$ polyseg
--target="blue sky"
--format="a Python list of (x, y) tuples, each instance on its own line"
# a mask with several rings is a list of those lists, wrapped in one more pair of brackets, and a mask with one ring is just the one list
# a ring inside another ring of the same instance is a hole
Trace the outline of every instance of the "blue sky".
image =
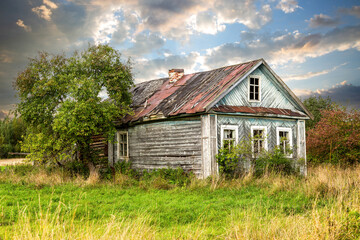
[(86, 48), (88, 44), (107, 43), (122, 52), (124, 59), (130, 56), (134, 63), (134, 74), (136, 83), (166, 76), (169, 68), (184, 68), (186, 73), (201, 71), (261, 58), (265, 59), (273, 69), (299, 97), (303, 98), (313, 95), (329, 96), (343, 104), (360, 108), (360, 2), (347, 0), (338, 1), (252, 0), (179, 0), (175, 1), (163, 0), (1, 0), (0, 8), (0, 117), (13, 108), (17, 101), (12, 85), (17, 73), (25, 68), (29, 57), (35, 57), (38, 51), (47, 51), (51, 53), (70, 53), (76, 49)]

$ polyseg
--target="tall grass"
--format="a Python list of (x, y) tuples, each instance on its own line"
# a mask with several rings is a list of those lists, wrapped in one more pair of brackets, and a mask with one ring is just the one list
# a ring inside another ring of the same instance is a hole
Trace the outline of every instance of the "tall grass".
[[(145, 211), (134, 210), (133, 214), (124, 217), (118, 214), (114, 214), (107, 218), (77, 217), (77, 208), (70, 205), (63, 201), (55, 202), (49, 201), (47, 207), (39, 206), (35, 212), (26, 205), (17, 208), (17, 215), (11, 227), (6, 227), (5, 233), (0, 238), (9, 239), (360, 239), (360, 166), (355, 166), (351, 168), (344, 168), (328, 165), (322, 165), (309, 169), (307, 178), (268, 173), (261, 177), (256, 177), (249, 175), (239, 179), (229, 180), (219, 177), (214, 177), (204, 180), (191, 178), (186, 186), (177, 186), (158, 176), (144, 180), (137, 180), (125, 174), (117, 173), (114, 180), (97, 179), (96, 181), (89, 181), (79, 176), (72, 176), (61, 171), (35, 170), (20, 171), (15, 168), (0, 171), (0, 183), (27, 184), (38, 186), (49, 185), (54, 187), (65, 184), (77, 185), (81, 188), (85, 186), (94, 186), (105, 191), (109, 186), (124, 189), (131, 188), (140, 191), (160, 191), (171, 196), (186, 208), (191, 208), (192, 204), (201, 201), (203, 195), (219, 197), (214, 201), (226, 201), (220, 195), (246, 194), (249, 190), (253, 194), (262, 194), (266, 199), (247, 205), (238, 205), (243, 207), (233, 208), (224, 216), (225, 204), (213, 208), (210, 203), (201, 214), (186, 224), (168, 223), (167, 227), (162, 226), (163, 220), (159, 220), (161, 215), (157, 207), (154, 211)], [(194, 202), (185, 202), (181, 199), (175, 197), (178, 191), (196, 195), (190, 199)], [(237, 201), (252, 201), (240, 195), (233, 198)], [(0, 204), (0, 221), (6, 206)], [(305, 199), (311, 199), (309, 204), (296, 204)], [(267, 199), (277, 199), (278, 204), (270, 204)], [(216, 211), (210, 218), (208, 213)], [(301, 209), (290, 207), (298, 205)], [(219, 218), (213, 218), (219, 213)]]

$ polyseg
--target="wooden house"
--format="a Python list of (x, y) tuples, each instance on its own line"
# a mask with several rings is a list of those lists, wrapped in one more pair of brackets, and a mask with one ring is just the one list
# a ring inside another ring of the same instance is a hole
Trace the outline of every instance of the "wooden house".
[[(109, 144), (108, 149), (109, 164), (113, 164), (120, 160), (131, 161), (133, 168), (140, 169), (152, 169), (181, 167), (186, 170), (192, 170), (199, 178), (205, 178), (210, 175), (219, 173), (215, 155), (224, 143), (237, 144), (240, 140), (254, 136), (258, 138), (252, 142), (252, 150), (255, 154), (264, 149), (269, 150), (278, 145), (282, 148), (289, 147), (293, 150), (288, 153), (288, 157), (294, 160), (294, 164), (298, 159), (306, 159), (305, 133), (305, 120), (310, 118), (311, 114), (302, 103), (263, 59), (253, 61), (202, 72), (187, 74), (181, 69), (173, 69), (169, 71), (169, 77), (140, 83), (132, 89), (134, 114), (123, 119), (116, 134), (114, 143)], [(306, 174), (306, 161), (301, 166), (301, 171)]]

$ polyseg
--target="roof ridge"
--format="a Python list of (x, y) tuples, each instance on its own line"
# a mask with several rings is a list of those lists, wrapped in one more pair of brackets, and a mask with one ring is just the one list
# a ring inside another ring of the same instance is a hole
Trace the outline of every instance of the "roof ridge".
[[(204, 71), (200, 71), (192, 73), (184, 74), (183, 77), (193, 74), (193, 75), (201, 73), (205, 73), (213, 71), (216, 71), (220, 69), (231, 67), (237, 66), (250, 63), (253, 62), (264, 61), (263, 57), (258, 59), (254, 60), (240, 63), (231, 65), (224, 66), (217, 68), (212, 69)], [(145, 81), (135, 84), (135, 87), (139, 85), (140, 84), (147, 83), (149, 82), (162, 80), (169, 79), (169, 77), (162, 77), (164, 78), (153, 79)]]

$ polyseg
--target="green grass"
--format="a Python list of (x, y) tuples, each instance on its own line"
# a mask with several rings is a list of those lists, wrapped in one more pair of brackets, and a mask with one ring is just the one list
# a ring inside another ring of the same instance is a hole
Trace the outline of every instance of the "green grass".
[[(179, 229), (196, 224), (200, 221), (206, 222), (209, 229), (208, 236), (224, 235), (229, 216), (234, 212), (243, 209), (254, 209), (262, 215), (274, 215), (303, 214), (311, 209), (311, 200), (307, 197), (289, 192), (281, 192), (275, 195), (259, 187), (249, 186), (236, 190), (226, 189), (218, 189), (213, 191), (208, 188), (202, 188), (194, 190), (184, 189), (162, 190), (144, 190), (134, 187), (123, 189), (116, 186), (106, 185), (79, 187), (73, 185), (49, 186), (39, 187), (28, 185), (1, 183), (0, 188), (1, 201), (0, 206), (3, 210), (1, 222), (6, 223), (12, 223), (18, 221), (18, 210), (26, 208), (32, 216), (41, 209), (46, 209), (52, 202), (50, 211), (54, 212), (60, 201), (64, 203), (66, 209), (76, 208), (75, 220), (81, 220), (85, 218), (89, 220), (100, 220), (110, 219), (112, 215), (119, 218), (132, 218), (146, 215), (151, 217), (153, 226), (160, 231), (171, 232), (175, 229)], [(0, 226), (0, 233), (10, 229), (11, 225)]]
[[(132, 184), (117, 184), (104, 180), (94, 184), (74, 178), (66, 180), (62, 173), (50, 172), (39, 172), (29, 167), (23, 167), (10, 172), (4, 171), (0, 173), (0, 239), (100, 239), (228, 239), (262, 239), (267, 238), (290, 239), (353, 239), (360, 238), (358, 219), (360, 223), (359, 185), (360, 167), (351, 170), (331, 169), (319, 169), (306, 179), (290, 176), (271, 175), (260, 178), (252, 178), (227, 181), (220, 179), (202, 181), (193, 179), (188, 186), (179, 187), (173, 186), (167, 191), (155, 181), (142, 182), (132, 182)], [(25, 173), (24, 168), (29, 174)]]

